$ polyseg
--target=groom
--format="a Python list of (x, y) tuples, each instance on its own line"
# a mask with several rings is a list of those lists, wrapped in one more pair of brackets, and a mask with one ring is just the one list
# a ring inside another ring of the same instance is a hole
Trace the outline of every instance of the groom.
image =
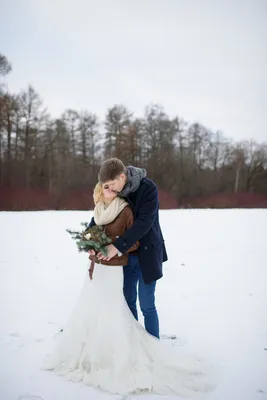
[[(137, 284), (139, 283), (138, 293), (141, 310), (144, 316), (145, 328), (152, 335), (159, 338), (159, 325), (158, 316), (155, 304), (155, 295), (156, 281), (163, 276), (162, 269), (162, 263), (167, 261), (167, 254), (159, 222), (159, 203), (157, 189), (154, 183), (146, 177), (146, 170), (131, 166), (125, 167), (122, 161), (116, 158), (110, 158), (103, 163), (98, 174), (99, 182), (108, 186), (109, 190), (117, 193), (128, 201), (133, 211), (135, 221), (132, 227), (122, 236), (117, 238), (115, 242), (107, 246), (107, 256), (105, 257), (100, 252), (97, 258), (109, 260), (117, 254), (126, 252), (136, 241), (140, 241), (140, 247), (136, 253), (129, 255), (128, 265), (124, 267), (124, 296), (135, 318), (138, 319), (136, 303), (137, 297)], [(89, 227), (95, 224), (93, 217)]]

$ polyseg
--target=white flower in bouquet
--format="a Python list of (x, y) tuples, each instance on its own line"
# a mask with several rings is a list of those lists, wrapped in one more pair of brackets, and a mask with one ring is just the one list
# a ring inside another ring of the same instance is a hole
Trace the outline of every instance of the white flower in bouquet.
[(86, 240), (90, 240), (91, 237), (91, 233), (88, 233), (84, 236)]

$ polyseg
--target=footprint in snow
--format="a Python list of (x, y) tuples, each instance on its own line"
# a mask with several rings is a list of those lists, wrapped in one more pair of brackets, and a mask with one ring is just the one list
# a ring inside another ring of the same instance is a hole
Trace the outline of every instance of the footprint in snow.
[(30, 345), (36, 343), (40, 343), (44, 341), (44, 339), (39, 337), (35, 338), (28, 336), (24, 336), (26, 337), (21, 336), (21, 334), (14, 332), (9, 335), (10, 337), (18, 339), (18, 341), (16, 340), (17, 341), (12, 340), (13, 343), (16, 342), (19, 348), (25, 347), (26, 345)]
[(24, 395), (20, 396), (16, 399), (19, 400), (43, 400), (43, 398), (39, 396), (35, 395)]
[(162, 335), (161, 334), (160, 339), (164, 341), (170, 342), (172, 346), (183, 347), (187, 344), (186, 341), (178, 337), (174, 334), (175, 335)]

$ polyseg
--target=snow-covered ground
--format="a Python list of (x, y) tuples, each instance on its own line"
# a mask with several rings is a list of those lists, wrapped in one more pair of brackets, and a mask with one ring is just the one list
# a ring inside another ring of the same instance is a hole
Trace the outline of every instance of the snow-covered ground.
[[(213, 400), (258, 400), (267, 399), (267, 210), (177, 210), (173, 211), (161, 211), (161, 222), (170, 259), (164, 266), (164, 278), (159, 281), (156, 294), (162, 335), (177, 335), (175, 346), (183, 347), (185, 351), (200, 355), (216, 366), (218, 377), (218, 388), (206, 398)], [(39, 368), (49, 338), (58, 332), (69, 315), (81, 288), (87, 267), (87, 256), (77, 252), (74, 242), (66, 232), (65, 228), (80, 228), (79, 222), (90, 220), (91, 212), (48, 211), (44, 212), (0, 212), (0, 400), (66, 400), (121, 399), (121, 396), (111, 395), (78, 383), (72, 383)], [(139, 395), (138, 400), (159, 399), (157, 395)], [(166, 345), (171, 345), (171, 341), (165, 341)]]

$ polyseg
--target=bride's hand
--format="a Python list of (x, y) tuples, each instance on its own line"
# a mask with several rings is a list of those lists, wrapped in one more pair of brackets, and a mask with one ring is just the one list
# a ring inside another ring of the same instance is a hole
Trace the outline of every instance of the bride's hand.
[(95, 250), (92, 249), (88, 251), (89, 257), (92, 256), (96, 255), (96, 254)]
[(105, 256), (100, 252), (98, 253), (97, 258), (100, 260), (108, 261), (112, 258), (117, 254), (118, 254), (118, 249), (112, 244), (111, 244), (106, 247), (107, 251), (107, 256)]

